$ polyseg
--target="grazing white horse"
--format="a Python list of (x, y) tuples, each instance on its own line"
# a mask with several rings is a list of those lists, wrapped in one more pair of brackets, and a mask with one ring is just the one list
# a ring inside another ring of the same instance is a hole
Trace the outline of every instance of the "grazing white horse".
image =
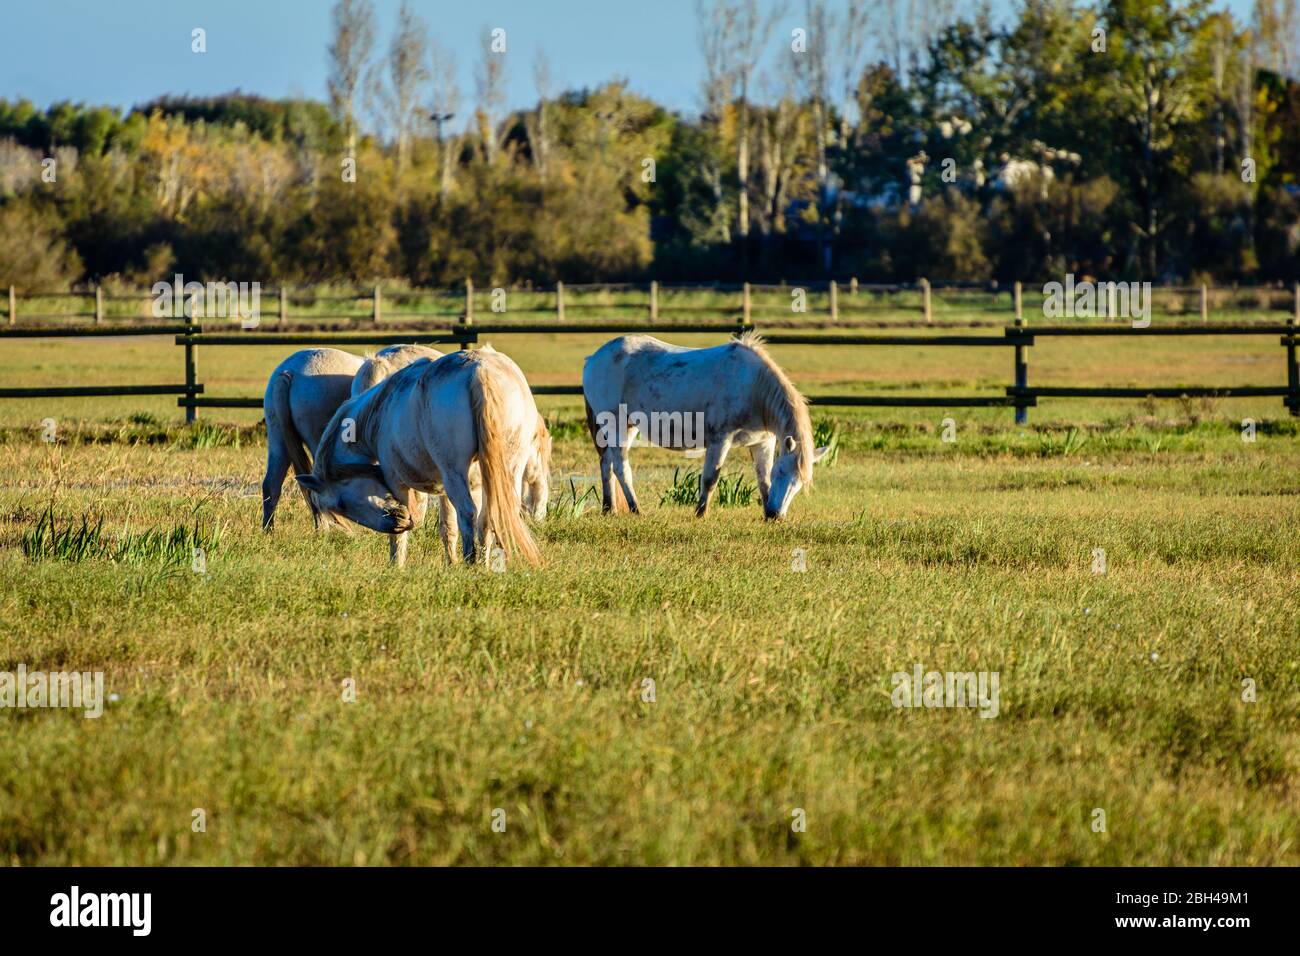
[(783, 518), (797, 492), (812, 483), (812, 466), (827, 450), (814, 448), (807, 403), (767, 353), (759, 336), (748, 333), (722, 346), (695, 349), (675, 346), (646, 335), (623, 336), (610, 341), (586, 359), (582, 380), (589, 428), (601, 460), (603, 510), (639, 510), (626, 453), (639, 432), (653, 444), (672, 449), (705, 448), (696, 515), (705, 515), (727, 454), (734, 445), (750, 448), (766, 519)]
[[(263, 529), (271, 530), (286, 475), (291, 464), (296, 475), (309, 473), (312, 466), (310, 451), (315, 449), (326, 426), (341, 404), (398, 369), (420, 358), (437, 359), (442, 352), (417, 345), (394, 345), (364, 360), (350, 353), (330, 348), (315, 348), (295, 352), (278, 365), (270, 376), (264, 398), (264, 411), (268, 440), (267, 468), (263, 483)], [(315, 524), (319, 528), (320, 516), (311, 504), (310, 497), (304, 493)]]
[(382, 381), (393, 373), (422, 358), (433, 360), (440, 358), (444, 353), (426, 346), (413, 344), (399, 344), (384, 348), (372, 356), (368, 356), (357, 371), (353, 380), (350, 397), (355, 397)]
[[(278, 365), (269, 378), (264, 398), (264, 411), (268, 442), (266, 473), (262, 485), (263, 506), (262, 527), (271, 530), (285, 479), (291, 464), (296, 475), (308, 474), (313, 466), (309, 450), (314, 449), (335, 411), (347, 398), (364, 361), (351, 353), (329, 348), (315, 348), (295, 352)], [(319, 527), (320, 515), (305, 493), (314, 523)]]
[[(264, 402), (268, 434), (268, 463), (263, 485), (263, 528), (269, 531), (290, 463), (296, 474), (307, 474), (312, 466), (308, 450), (314, 450), (335, 411), (349, 397), (346, 377), (350, 374), (350, 394), (353, 398), (398, 370), (422, 358), (434, 361), (444, 353), (423, 345), (401, 344), (387, 347), (363, 360), (352, 354), (332, 349), (308, 349), (293, 354), (278, 366), (270, 377)], [(521, 494), (526, 513), (537, 520), (545, 518), (549, 493), (550, 433), (540, 415)], [(440, 533), (445, 553), (451, 558), (457, 537), (455, 512), (445, 495), (440, 502)], [(478, 499), (480, 484), (479, 470), (475, 463), (470, 474), (471, 493)], [(405, 551), (406, 539), (395, 535), (390, 543), (391, 552)], [(304, 491), (317, 528), (321, 517)]]
[[(525, 471), (520, 494), (524, 513), (538, 521), (545, 519), (549, 497), (549, 474), (552, 440), (544, 419), (539, 414), (529, 464)], [(353, 398), (377, 384), (395, 372), (422, 358), (435, 360), (444, 354), (434, 349), (419, 345), (394, 345), (381, 350), (368, 358), (356, 374), (352, 388)], [(453, 560), (458, 532), (454, 507), (444, 493), (439, 500), (439, 531), (445, 554), (449, 562)], [(481, 480), (479, 467), (475, 462), (471, 467), (469, 476), (471, 493), (477, 504), (480, 500)], [(404, 563), (406, 541), (403, 536), (394, 536), (392, 543), (393, 555), (400, 554)]]
[[(454, 508), (465, 560), (470, 563), (486, 555), (494, 535), (507, 557), (517, 555), (533, 565), (540, 562), (538, 550), (521, 516), (519, 490), (537, 442), (539, 414), (523, 374), (511, 359), (487, 347), (448, 354), (435, 361), (419, 360), (342, 405), (327, 426), (319, 444), (312, 473), (297, 476), (319, 510), (382, 533), (403, 536), (422, 520), (427, 501), (420, 493), (443, 492)], [(470, 492), (470, 468), (476, 461), (482, 476), (482, 506)], [(400, 566), (405, 560), (405, 549), (392, 551), (391, 560)]]

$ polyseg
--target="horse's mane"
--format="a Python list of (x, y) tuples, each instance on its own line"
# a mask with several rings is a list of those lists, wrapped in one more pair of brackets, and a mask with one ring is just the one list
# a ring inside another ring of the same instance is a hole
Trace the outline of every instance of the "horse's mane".
[(754, 331), (747, 331), (734, 340), (736, 344), (749, 350), (759, 359), (759, 373), (755, 385), (755, 399), (762, 412), (766, 425), (776, 426), (777, 435), (793, 435), (797, 443), (797, 459), (799, 479), (804, 486), (811, 486), (813, 478), (813, 436), (807, 401), (794, 386), (786, 374), (769, 355), (760, 334)]
[(344, 403), (334, 414), (324, 432), (317, 450), (314, 471), (325, 480), (337, 480), (358, 472), (370, 470), (373, 466), (363, 466), (353, 461), (342, 461), (339, 457), (341, 442), (338, 434), (345, 419), (351, 417), (355, 424), (356, 446), (358, 451), (372, 451), (377, 446), (378, 426), (383, 417), (384, 409), (394, 394), (394, 384), (405, 370), (423, 364), (417, 362), (383, 379), (379, 384)]

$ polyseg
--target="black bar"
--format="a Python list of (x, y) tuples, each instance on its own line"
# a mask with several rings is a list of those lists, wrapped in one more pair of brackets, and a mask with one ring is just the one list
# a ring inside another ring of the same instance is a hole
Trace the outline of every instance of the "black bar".
[[(116, 948), (150, 941), (174, 951), (200, 937), (222, 947), (291, 942), (295, 952), (317, 944), (329, 952), (348, 944), (429, 934), (431, 906), (464, 928), (490, 926), (500, 947), (535, 945), (538, 929), (580, 899), (584, 934), (608, 940), (645, 920), (645, 899), (674, 899), (662, 918), (665, 934), (688, 930), (703, 945), (731, 950), (807, 948), (810, 930), (822, 939), (888, 933), (917, 952), (980, 947), (978, 940), (1001, 939), (1013, 949), (1040, 949), (1057, 941), (1131, 940), (1129, 948), (1150, 948), (1157, 939), (1181, 952), (1195, 939), (1192, 951), (1236, 952), (1293, 936), (1295, 870), (1286, 867), (1220, 868), (1162, 867), (1122, 868), (1040, 867), (938, 868), (551, 868), (212, 868), (179, 866), (174, 868), (0, 868), (0, 891), (4, 892), (6, 944), (15, 952), (29, 952), (28, 940), (58, 943), (57, 949)], [(720, 898), (743, 899), (749, 913), (809, 914), (808, 919), (784, 918), (719, 918)], [(107, 926), (84, 926), (88, 897), (139, 893), (103, 910)]]

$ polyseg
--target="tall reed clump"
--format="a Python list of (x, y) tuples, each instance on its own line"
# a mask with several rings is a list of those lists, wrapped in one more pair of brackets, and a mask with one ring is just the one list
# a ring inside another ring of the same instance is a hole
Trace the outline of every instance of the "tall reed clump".
[(548, 503), (548, 518), (574, 519), (579, 517), (590, 508), (600, 507), (600, 496), (595, 486), (588, 486), (580, 493), (576, 481), (570, 477), (567, 487)]
[[(722, 507), (737, 507), (750, 505), (757, 501), (757, 487), (755, 483), (746, 481), (743, 475), (725, 476), (720, 477), (715, 488), (714, 503)], [(696, 505), (698, 501), (701, 472), (697, 470), (688, 470), (684, 472), (679, 468), (675, 468), (672, 483), (660, 498), (660, 505)]]
[(58, 560), (76, 562), (87, 560), (106, 560), (117, 563), (179, 565), (192, 563), (196, 548), (208, 554), (219, 546), (221, 531), (219, 525), (205, 525), (196, 518), (192, 524), (150, 528), (136, 533), (127, 528), (119, 535), (105, 533), (103, 516), (93, 518), (85, 514), (66, 523), (57, 522), (53, 504), (42, 513), (35, 526), (21, 536), (21, 548), (30, 560)]

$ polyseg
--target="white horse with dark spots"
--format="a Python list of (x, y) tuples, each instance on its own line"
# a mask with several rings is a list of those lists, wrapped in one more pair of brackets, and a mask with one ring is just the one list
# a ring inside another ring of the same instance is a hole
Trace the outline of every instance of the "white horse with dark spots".
[(722, 346), (695, 349), (675, 346), (646, 335), (623, 336), (607, 343), (585, 361), (583, 376), (588, 425), (600, 459), (604, 511), (639, 510), (626, 453), (639, 433), (660, 447), (681, 450), (704, 446), (704, 457), (696, 515), (704, 516), (728, 454), (735, 445), (750, 449), (766, 519), (784, 518), (798, 490), (812, 484), (812, 466), (827, 450), (814, 448), (807, 403), (768, 354), (760, 337), (750, 332)]
[[(388, 535), (403, 535), (422, 521), (426, 500), (420, 493), (444, 492), (455, 510), (464, 559), (470, 563), (488, 555), (495, 537), (508, 560), (514, 555), (531, 564), (541, 563), (537, 548), (521, 515), (519, 490), (534, 452), (540, 416), (523, 374), (511, 359), (487, 347), (448, 354), (435, 361), (417, 361), (343, 404), (333, 416), (318, 445), (312, 472), (297, 477), (318, 510)], [(476, 462), (482, 475), (481, 507), (470, 492), (470, 470)], [(392, 554), (394, 564), (403, 564), (404, 550)]]

